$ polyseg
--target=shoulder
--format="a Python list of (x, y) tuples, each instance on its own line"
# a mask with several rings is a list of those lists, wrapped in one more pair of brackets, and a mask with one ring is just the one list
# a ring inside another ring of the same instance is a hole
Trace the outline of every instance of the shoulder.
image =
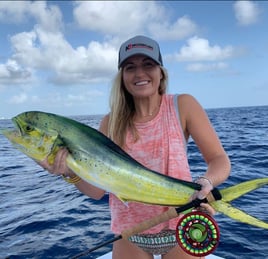
[(178, 102), (179, 103), (181, 103), (183, 105), (188, 105), (196, 103), (198, 103), (198, 102), (195, 97), (189, 94), (179, 94), (178, 96), (177, 94)]
[(188, 134), (186, 132), (190, 133), (190, 132), (194, 127), (199, 128), (201, 123), (202, 124), (203, 124), (208, 120), (207, 115), (205, 111), (201, 105), (197, 100), (196, 98), (189, 94), (182, 94), (178, 96), (178, 108), (182, 127), (186, 135)]
[(195, 97), (189, 94), (179, 94), (177, 98), (178, 104), (178, 108), (180, 112), (180, 115), (184, 117), (185, 119), (191, 115), (192, 114), (199, 111), (203, 111), (203, 109), (202, 107)]
[(199, 112), (204, 112), (204, 110), (202, 106), (197, 99), (193, 96), (189, 94), (182, 94), (178, 96), (178, 104), (179, 108), (183, 110), (186, 114), (191, 113), (201, 111)]
[(102, 119), (100, 123), (99, 130), (101, 132), (105, 135), (107, 136), (108, 135), (108, 131), (109, 117), (110, 117), (108, 113), (107, 115), (105, 115)]

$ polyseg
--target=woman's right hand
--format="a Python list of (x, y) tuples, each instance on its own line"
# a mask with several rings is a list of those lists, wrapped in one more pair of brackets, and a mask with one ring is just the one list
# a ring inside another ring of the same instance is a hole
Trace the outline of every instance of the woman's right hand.
[[(52, 174), (60, 176), (63, 176), (65, 180), (69, 183), (74, 184), (76, 184), (76, 187), (84, 194), (96, 200), (100, 199), (104, 196), (105, 192), (105, 191), (97, 187), (96, 187), (85, 181), (84, 181), (78, 176), (70, 169), (68, 167), (66, 161), (67, 156), (69, 155), (69, 151), (65, 148), (61, 148), (57, 153), (53, 164), (49, 164), (47, 158), (40, 162), (38, 162), (39, 165)], [(79, 186), (77, 185), (79, 182)]]
[(37, 163), (41, 166), (46, 170), (51, 173), (55, 175), (62, 175), (66, 177), (70, 177), (75, 175), (68, 167), (66, 163), (66, 159), (69, 153), (67, 149), (65, 148), (61, 148), (57, 153), (53, 164), (49, 164), (47, 158), (44, 160)]

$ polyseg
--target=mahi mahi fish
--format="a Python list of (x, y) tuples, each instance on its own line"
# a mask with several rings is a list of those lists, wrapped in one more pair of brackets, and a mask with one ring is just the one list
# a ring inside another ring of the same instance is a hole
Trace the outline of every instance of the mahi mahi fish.
[[(186, 204), (195, 191), (201, 189), (200, 185), (196, 183), (181, 180), (170, 177), (151, 170), (142, 165), (131, 157), (112, 141), (96, 129), (66, 117), (60, 116), (55, 114), (36, 111), (28, 111), (15, 116), (12, 120), (17, 129), (8, 129), (1, 131), (19, 150), (36, 161), (43, 161), (46, 157), (49, 163), (53, 163), (56, 154), (59, 149), (64, 147), (68, 149), (69, 153), (66, 160), (67, 166), (85, 181), (106, 191), (114, 194), (120, 199), (125, 202), (139, 202), (158, 205), (169, 206), (180, 206)], [(248, 192), (261, 187), (268, 183), (268, 178), (261, 178), (241, 183), (237, 185), (220, 190), (222, 199), (209, 203), (216, 211), (236, 220), (242, 222), (258, 227), (268, 229), (268, 223), (260, 220), (231, 205), (230, 202)]]

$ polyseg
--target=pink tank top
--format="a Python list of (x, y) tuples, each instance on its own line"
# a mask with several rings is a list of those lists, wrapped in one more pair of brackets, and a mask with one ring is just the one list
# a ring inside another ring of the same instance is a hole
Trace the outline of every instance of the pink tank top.
[[(131, 132), (127, 132), (125, 151), (142, 164), (147, 167), (160, 173), (181, 179), (191, 181), (191, 176), (187, 157), (186, 144), (182, 129), (180, 124), (177, 100), (177, 96), (169, 95), (163, 95), (159, 112), (155, 118), (148, 122), (135, 124), (137, 128), (139, 135), (138, 141), (134, 142)], [(126, 205), (111, 193), (109, 199), (111, 214), (111, 229), (115, 234), (119, 234), (124, 230), (128, 229), (138, 224), (143, 221), (151, 218), (166, 211), (168, 207), (144, 204), (135, 202), (130, 202)], [(177, 219), (173, 219), (169, 221), (158, 225), (144, 232), (149, 234), (157, 233), (164, 229), (176, 229)]]

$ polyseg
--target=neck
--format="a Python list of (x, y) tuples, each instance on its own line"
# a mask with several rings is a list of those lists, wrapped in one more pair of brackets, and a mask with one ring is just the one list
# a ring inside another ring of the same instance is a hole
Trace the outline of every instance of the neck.
[(162, 96), (158, 95), (154, 98), (152, 98), (150, 99), (137, 101), (135, 104), (136, 112), (136, 119), (134, 120), (138, 121), (146, 119), (150, 119), (156, 116), (158, 113), (161, 103)]

